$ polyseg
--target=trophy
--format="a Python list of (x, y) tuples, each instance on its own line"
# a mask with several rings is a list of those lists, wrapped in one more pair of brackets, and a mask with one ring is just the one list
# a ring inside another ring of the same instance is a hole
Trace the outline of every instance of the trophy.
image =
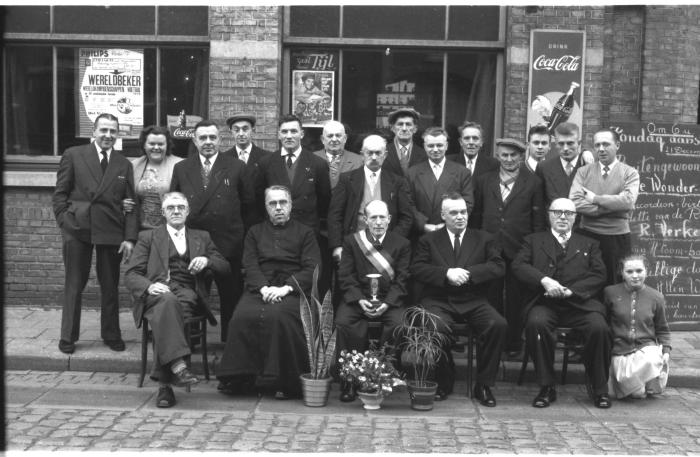
[(381, 303), (377, 296), (379, 288), (379, 277), (380, 279), (382, 274), (374, 273), (372, 274), (367, 274), (366, 277), (369, 278), (370, 284), (371, 299), (369, 300), (373, 308), (380, 307)]

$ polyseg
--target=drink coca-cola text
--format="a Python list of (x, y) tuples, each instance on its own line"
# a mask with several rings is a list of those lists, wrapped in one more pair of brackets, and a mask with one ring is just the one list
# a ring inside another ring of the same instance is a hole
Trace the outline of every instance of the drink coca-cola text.
[(533, 70), (560, 71), (578, 71), (582, 56), (564, 55), (558, 58), (548, 58), (543, 54), (536, 58), (533, 64)]

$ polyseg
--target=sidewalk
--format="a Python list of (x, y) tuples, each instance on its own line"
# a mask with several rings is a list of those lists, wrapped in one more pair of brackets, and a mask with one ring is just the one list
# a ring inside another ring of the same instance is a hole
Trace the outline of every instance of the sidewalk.
[[(76, 342), (76, 351), (70, 355), (63, 354), (58, 349), (61, 310), (25, 307), (5, 307), (5, 370), (78, 371), (125, 373), (138, 373), (140, 368), (141, 329), (136, 329), (130, 311), (120, 312), (120, 323), (126, 350), (122, 352), (111, 351), (99, 338), (99, 310), (83, 309), (82, 314), (80, 341)], [(696, 388), (700, 387), (700, 332), (677, 331), (672, 334), (673, 349), (671, 356), (669, 386)], [(208, 338), (209, 344), (209, 362), (213, 378), (224, 347), (220, 340), (220, 328), (209, 326)], [(521, 365), (519, 361), (504, 362), (504, 371), (500, 380), (515, 383)], [(567, 383), (581, 383), (583, 379), (583, 368), (581, 364), (570, 364)], [(456, 353), (458, 379), (466, 378), (466, 361), (464, 354)], [(192, 361), (195, 372), (201, 373), (201, 357), (194, 355)], [(533, 368), (530, 362), (525, 382), (533, 382)], [(149, 347), (149, 371), (152, 353)], [(561, 365), (557, 363), (555, 367), (558, 371)]]

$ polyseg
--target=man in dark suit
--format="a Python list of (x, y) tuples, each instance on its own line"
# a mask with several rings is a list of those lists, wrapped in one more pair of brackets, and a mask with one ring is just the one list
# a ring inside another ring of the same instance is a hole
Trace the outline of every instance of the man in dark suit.
[(486, 154), (481, 152), (483, 145), (483, 128), (477, 123), (468, 121), (457, 128), (460, 136), (459, 142), (462, 149), (461, 153), (448, 155), (447, 159), (458, 163), (465, 167), (470, 171), (473, 178), (488, 172), (497, 170), (499, 166), (498, 160)]
[(118, 118), (105, 112), (96, 118), (94, 125), (94, 143), (70, 148), (63, 153), (58, 170), (56, 186), (52, 200), (54, 213), (63, 238), (63, 257), (65, 269), (65, 284), (59, 350), (68, 354), (73, 353), (80, 333), (81, 296), (90, 274), (93, 248), (96, 252), (96, 269), (101, 291), (101, 338), (113, 351), (123, 351), (126, 347), (120, 335), (118, 289), (121, 257), (127, 262), (138, 234), (138, 208), (127, 214), (122, 213), (122, 199), (135, 199), (132, 164), (113, 149), (119, 130)]
[(221, 326), (221, 338), (224, 342), (227, 337), (227, 326), (242, 292), (241, 257), (244, 229), (241, 209), (253, 206), (254, 198), (252, 185), (248, 180), (244, 170), (245, 164), (231, 155), (219, 153), (220, 138), (218, 126), (213, 121), (203, 120), (195, 126), (193, 142), (198, 151), (198, 155), (189, 157), (175, 165), (170, 190), (184, 193), (190, 204), (190, 214), (187, 220), (187, 228), (206, 230), (219, 250), (230, 264), (230, 272), (214, 275), (220, 300)]
[(555, 129), (555, 142), (559, 155), (539, 163), (535, 173), (542, 180), (544, 193), (544, 204), (548, 205), (557, 198), (568, 198), (571, 185), (578, 169), (586, 164), (580, 150), (579, 130), (577, 125), (569, 122), (558, 125)]
[(576, 210), (574, 203), (565, 197), (553, 201), (549, 209), (550, 230), (529, 235), (525, 238), (523, 246), (513, 262), (513, 270), (518, 279), (528, 287), (530, 298), (524, 311), (526, 316), (525, 332), (528, 351), (533, 357), (537, 379), (541, 389), (533, 402), (533, 407), (544, 408), (556, 400), (555, 381), (553, 365), (556, 340), (553, 329), (557, 326), (564, 326), (573, 328), (582, 334), (584, 345), (582, 356), (595, 407), (606, 408), (611, 406), (607, 385), (612, 342), (605, 316), (606, 310), (596, 298), (605, 285), (606, 272), (598, 242), (572, 231)]
[(261, 171), (262, 187), (267, 188), (274, 185), (282, 185), (291, 190), (292, 198), (292, 211), (291, 218), (313, 228), (318, 237), (320, 230), (320, 221), (327, 215), (331, 192), (329, 169), (327, 162), (309, 151), (302, 148), (301, 143), (304, 133), (300, 119), (293, 115), (285, 115), (280, 118), (279, 122), (278, 137), (282, 146), (280, 150), (271, 154), (261, 164)]
[(125, 276), (125, 284), (134, 298), (133, 316), (137, 328), (141, 326), (144, 316), (148, 321), (153, 333), (154, 359), (153, 378), (158, 380), (160, 384), (155, 406), (162, 408), (172, 407), (175, 403), (175, 397), (170, 384), (182, 387), (196, 383), (200, 380), (188, 369), (185, 358), (191, 354), (184, 330), (184, 319), (195, 314), (205, 314), (212, 325), (216, 325), (216, 320), (209, 309), (206, 300), (208, 291), (202, 274), (208, 270), (221, 274), (226, 273), (231, 266), (218, 251), (207, 232), (185, 228), (185, 222), (189, 213), (189, 204), (184, 195), (176, 191), (163, 195), (162, 208), (166, 223), (154, 229), (141, 232)]
[(387, 204), (391, 218), (389, 229), (407, 238), (412, 225), (412, 203), (405, 178), (396, 175), (383, 169), (382, 164), (386, 157), (386, 141), (379, 135), (370, 135), (363, 140), (362, 151), (366, 166), (341, 174), (338, 185), (334, 188), (328, 215), (329, 246), (332, 250), (335, 261), (340, 263), (342, 252), (342, 242), (344, 237), (365, 228), (365, 222), (363, 210), (365, 205), (372, 200), (382, 200)]
[(444, 129), (437, 127), (431, 127), (424, 132), (423, 136), (424, 144), (429, 160), (412, 166), (407, 173), (407, 178), (414, 206), (413, 211), (413, 234), (412, 238), (415, 242), (422, 234), (444, 228), (444, 223), (441, 217), (441, 204), (443, 195), (453, 192), (457, 192), (463, 197), (467, 204), (468, 211), (471, 211), (474, 205), (474, 199), (471, 175), (469, 171), (463, 167), (451, 166), (446, 162), (445, 155), (448, 144), (448, 136)]
[[(477, 352), (477, 370), (474, 396), (484, 406), (492, 407), (496, 405), (496, 401), (490, 389), (495, 383), (501, 354), (507, 336), (507, 322), (489, 303), (486, 296), (490, 282), (503, 276), (504, 266), (499, 247), (491, 234), (478, 230), (467, 229), (468, 215), (466, 203), (460, 194), (454, 193), (445, 197), (442, 202), (442, 215), (446, 226), (438, 231), (428, 233), (420, 239), (415, 251), (411, 267), (412, 277), (423, 285), (419, 301), (427, 310), (440, 316), (438, 331), (449, 335), (451, 323), (466, 321), (479, 341)], [(453, 390), (455, 371), (449, 341), (444, 347), (445, 356), (440, 358), (436, 371), (438, 386), (437, 400), (444, 400)]]
[(227, 119), (226, 123), (234, 137), (236, 143), (233, 147), (225, 152), (225, 154), (230, 154), (239, 159), (245, 163), (244, 173), (248, 177), (248, 181), (255, 186), (254, 191), (256, 198), (255, 202), (251, 207), (242, 209), (243, 217), (246, 230), (253, 225), (264, 220), (264, 215), (262, 211), (264, 204), (262, 181), (259, 178), (260, 164), (264, 158), (272, 153), (259, 147), (252, 142), (252, 135), (255, 131), (256, 123), (256, 118), (253, 114), (247, 113), (237, 113)]
[(416, 110), (409, 108), (402, 108), (392, 112), (388, 116), (388, 122), (395, 136), (392, 142), (387, 145), (387, 155), (382, 167), (383, 170), (388, 171), (398, 176), (403, 177), (411, 166), (422, 162), (427, 161), (427, 155), (424, 149), (413, 142), (413, 137), (417, 130), (420, 115)]
[(475, 207), (469, 221), (470, 228), (481, 229), (493, 234), (503, 250), (502, 254), (506, 265), (505, 276), (503, 280), (493, 282), (489, 297), (491, 304), (503, 313), (509, 325), (509, 335), (507, 349), (515, 358), (522, 347), (521, 297), (518, 284), (513, 276), (510, 265), (518, 251), (525, 235), (546, 229), (541, 181), (522, 165), (525, 145), (518, 140), (505, 138), (496, 140), (497, 157), (500, 163), (499, 170), (480, 175), (475, 180)]
[[(364, 352), (368, 346), (368, 320), (380, 321), (383, 325), (379, 345), (386, 343), (393, 344), (393, 332), (402, 320), (407, 297), (407, 286), (411, 253), (410, 243), (403, 237), (393, 232), (387, 232), (391, 218), (386, 203), (380, 200), (373, 200), (365, 206), (364, 211), (367, 229), (346, 236), (343, 243), (343, 254), (339, 270), (340, 289), (343, 293), (342, 300), (335, 317), (336, 328), (338, 332), (337, 349), (342, 350)], [(350, 383), (342, 383), (340, 401), (348, 402), (355, 399), (355, 393)], [(372, 281), (376, 281), (376, 288), (372, 288)], [(374, 279), (369, 277), (375, 275)]]

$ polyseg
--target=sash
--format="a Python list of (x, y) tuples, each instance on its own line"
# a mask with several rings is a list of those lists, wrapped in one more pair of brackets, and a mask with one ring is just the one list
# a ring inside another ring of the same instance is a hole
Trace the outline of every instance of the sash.
[(363, 230), (355, 233), (354, 237), (363, 253), (367, 259), (375, 268), (378, 272), (389, 279), (389, 281), (393, 281), (395, 274), (394, 270), (390, 263), (394, 261), (388, 253), (381, 254), (368, 239), (365, 231)]

